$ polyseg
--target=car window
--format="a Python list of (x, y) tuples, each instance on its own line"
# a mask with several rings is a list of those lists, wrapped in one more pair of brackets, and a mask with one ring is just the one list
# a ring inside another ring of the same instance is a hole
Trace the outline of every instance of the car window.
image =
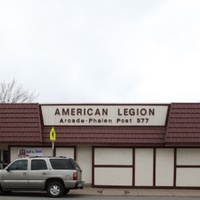
[(75, 168), (81, 171), (82, 171), (79, 165), (75, 160), (71, 159), (69, 159), (72, 164), (74, 167)]
[(43, 170), (47, 169), (46, 161), (44, 160), (40, 160), (42, 159), (38, 160), (32, 160), (31, 163), (31, 170)]
[(53, 169), (62, 169), (60, 170), (65, 169), (74, 169), (74, 168), (70, 161), (66, 159), (50, 159), (50, 163), (51, 163)]
[(27, 170), (27, 165), (28, 161), (26, 160), (18, 160), (16, 161), (9, 166), (9, 170)]

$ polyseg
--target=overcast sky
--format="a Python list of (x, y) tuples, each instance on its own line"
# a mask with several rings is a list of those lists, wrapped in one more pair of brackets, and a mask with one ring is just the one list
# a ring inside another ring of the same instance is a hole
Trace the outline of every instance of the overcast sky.
[(200, 102), (200, 0), (194, 0), (0, 0), (0, 82), (10, 82), (14, 79), (26, 89), (37, 91), (40, 96), (35, 100), (40, 103), (160, 103), (183, 102)]

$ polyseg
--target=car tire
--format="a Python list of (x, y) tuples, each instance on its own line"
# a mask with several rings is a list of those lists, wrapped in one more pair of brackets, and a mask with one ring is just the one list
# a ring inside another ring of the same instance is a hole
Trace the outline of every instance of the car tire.
[(64, 187), (62, 183), (58, 181), (52, 181), (54, 182), (50, 182), (47, 186), (47, 194), (51, 197), (59, 197), (63, 195), (64, 193)]

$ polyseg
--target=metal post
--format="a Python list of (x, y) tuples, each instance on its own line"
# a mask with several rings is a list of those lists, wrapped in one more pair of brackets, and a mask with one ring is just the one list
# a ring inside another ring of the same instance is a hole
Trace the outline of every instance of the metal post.
[(54, 156), (54, 141), (52, 141), (52, 156)]

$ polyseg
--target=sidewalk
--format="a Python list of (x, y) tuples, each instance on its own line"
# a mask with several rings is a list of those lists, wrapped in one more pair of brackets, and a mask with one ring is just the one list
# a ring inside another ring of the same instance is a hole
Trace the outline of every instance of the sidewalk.
[(85, 187), (84, 189), (72, 190), (70, 190), (69, 195), (78, 195), (101, 196), (99, 195), (108, 196), (137, 196), (135, 197), (144, 196), (155, 196), (159, 197), (160, 196), (165, 197), (163, 196), (171, 197), (175, 196), (180, 197), (200, 197), (200, 190), (193, 190), (187, 189), (189, 190), (181, 189), (117, 189), (97, 188)]

